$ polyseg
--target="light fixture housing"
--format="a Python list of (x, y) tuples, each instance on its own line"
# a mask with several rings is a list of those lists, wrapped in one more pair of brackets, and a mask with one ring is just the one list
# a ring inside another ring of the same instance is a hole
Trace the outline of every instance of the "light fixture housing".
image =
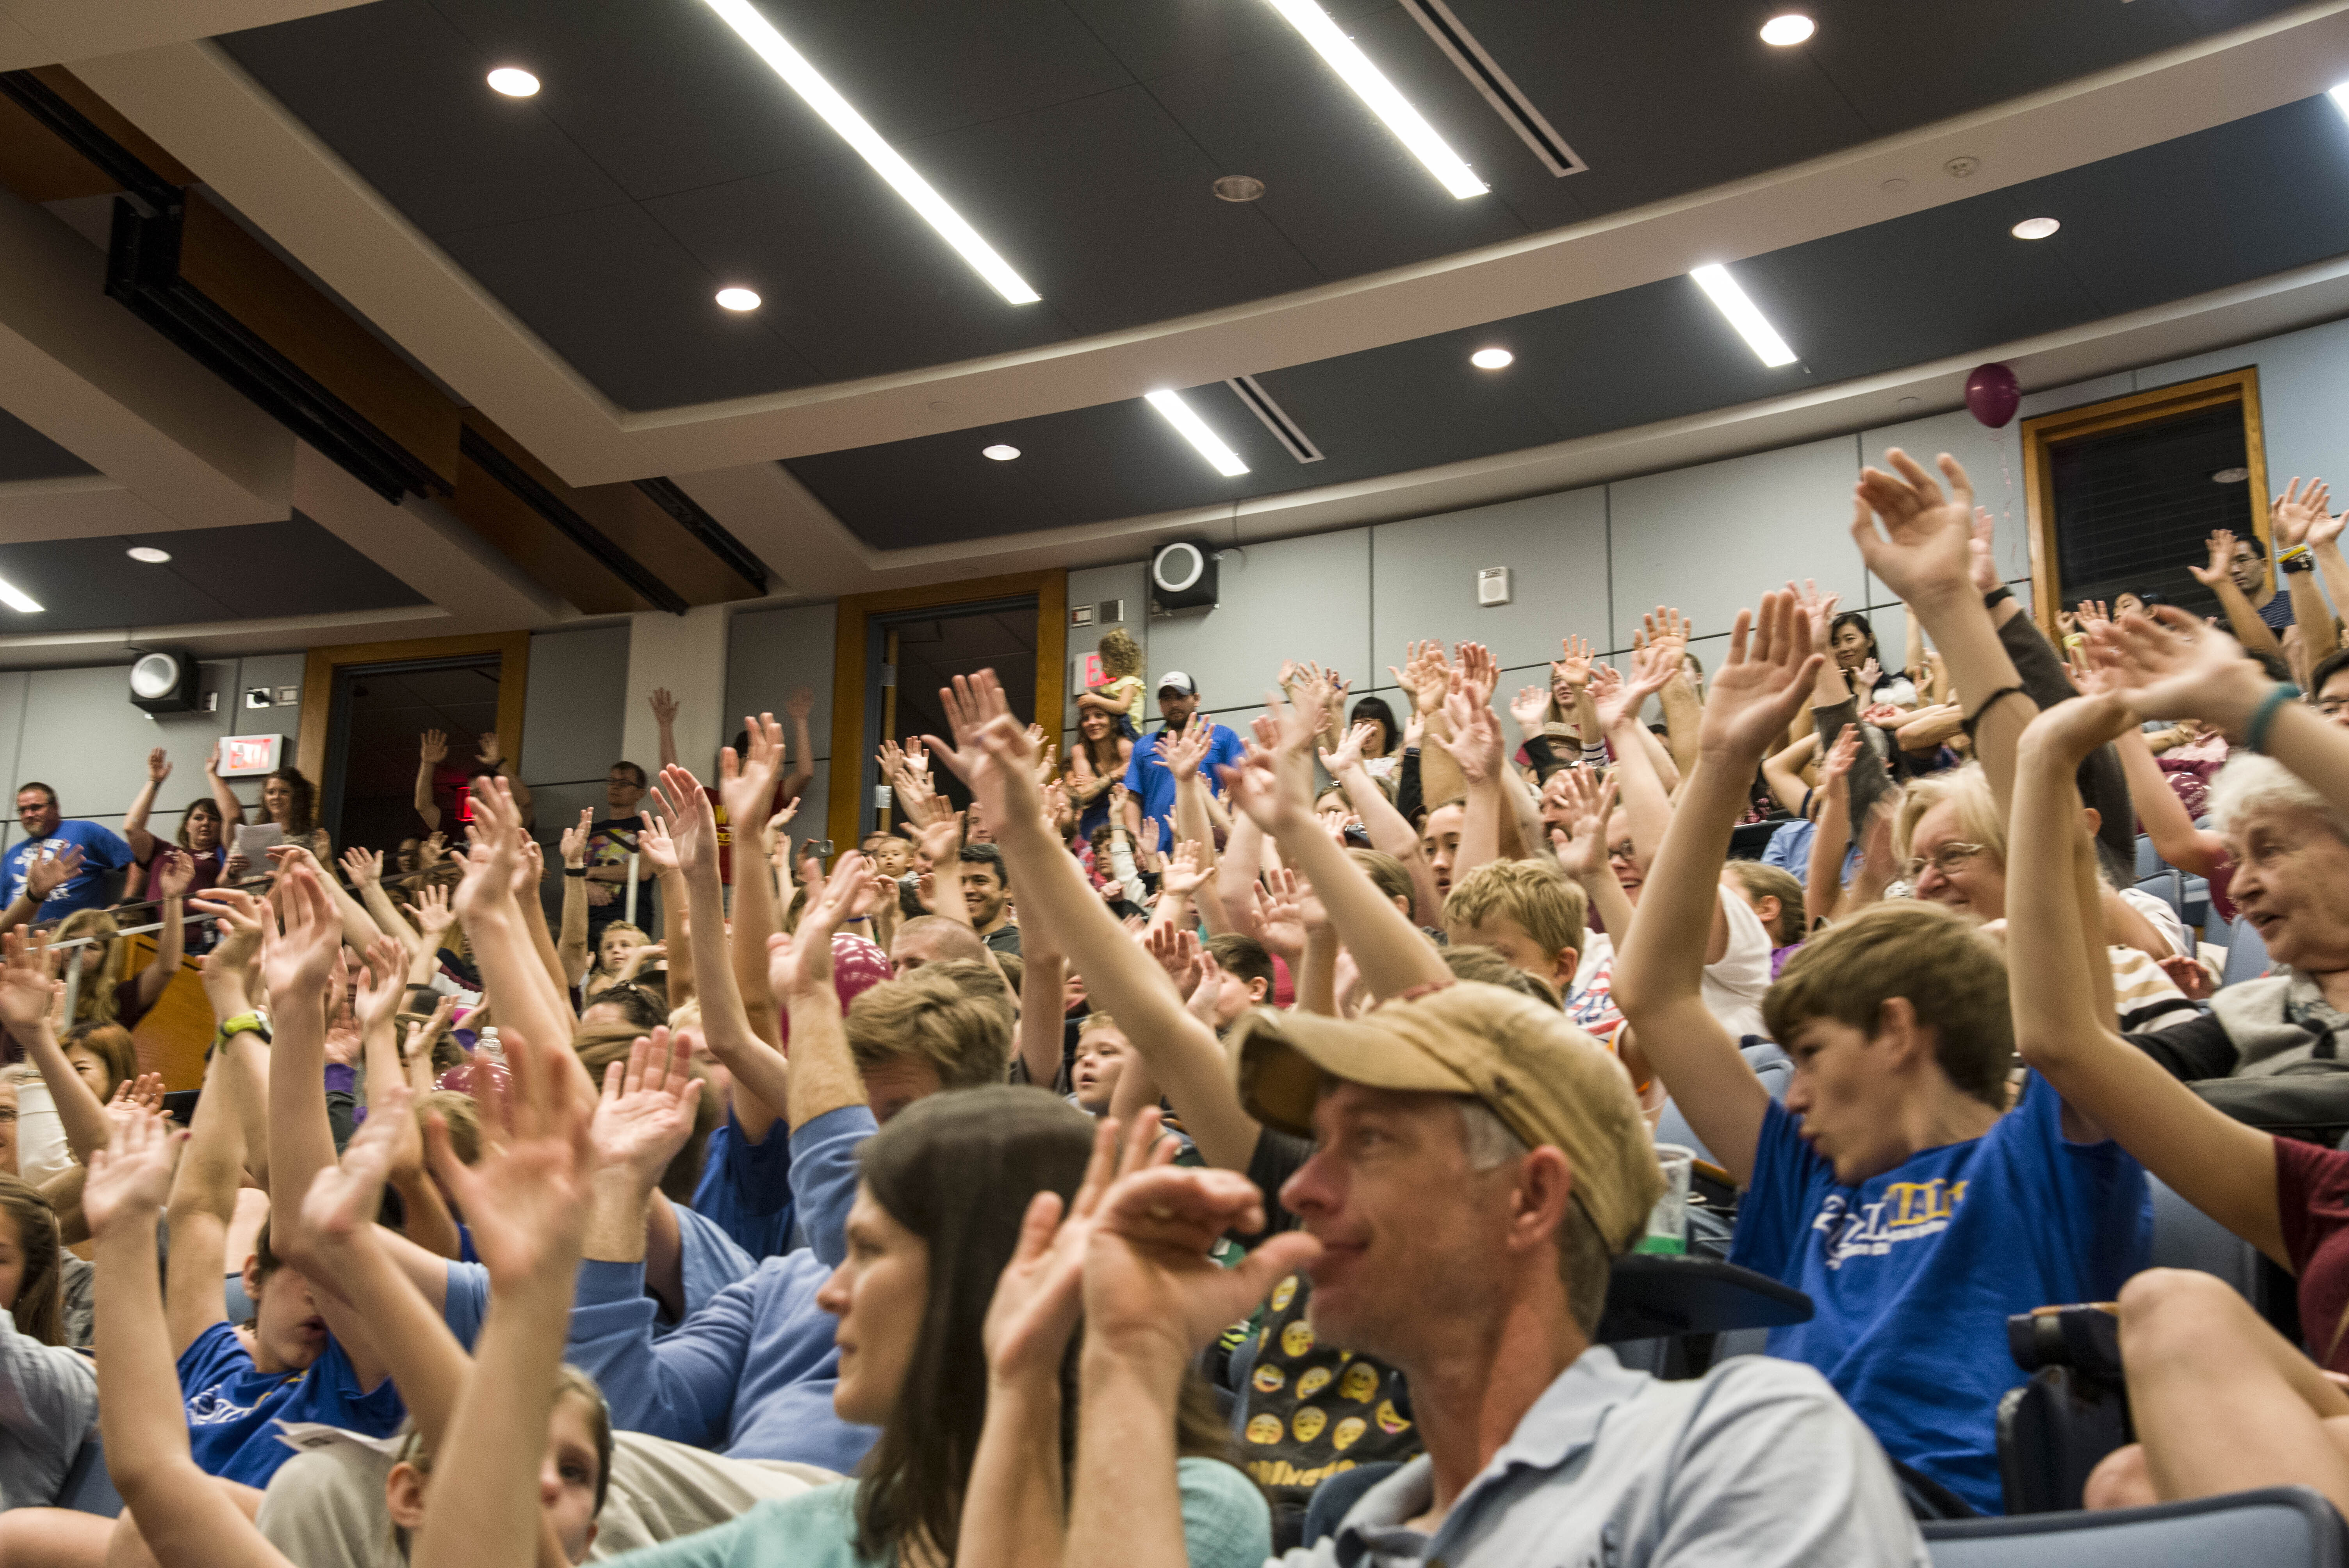
[(1763, 41), (1775, 46), (1785, 47), (1800, 44), (1809, 39), (1816, 33), (1816, 23), (1810, 16), (1798, 13), (1785, 13), (1772, 17), (1761, 27), (1760, 36)]
[(1488, 187), (1314, 0), (1268, 0), (1272, 5), (1454, 198), (1464, 199), (1486, 193)]
[(0, 580), (0, 603), (17, 612), (27, 614), (42, 613), (45, 607), (20, 589), (4, 580)]
[(153, 564), (166, 563), (171, 560), (171, 552), (159, 548), (144, 545), (129, 547), (126, 552), (130, 559), (143, 563)]
[(982, 456), (999, 462), (1014, 460), (1021, 456), (1020, 449), (1009, 444), (998, 443), (982, 449)]
[(502, 95), (513, 98), (525, 98), (536, 95), (541, 89), (541, 81), (534, 74), (518, 67), (505, 67), (492, 70), (485, 78), (491, 88)]
[(739, 286), (730, 286), (716, 292), (715, 303), (731, 312), (743, 313), (758, 309), (762, 304), (761, 296), (752, 290)]
[(2034, 217), (2019, 222), (2011, 228), (2011, 234), (2019, 240), (2033, 241), (2047, 238), (2057, 232), (2061, 226), (2060, 221), (2050, 217)]
[(1147, 393), (1145, 400), (1165, 418), (1222, 476), (1234, 477), (1249, 472), (1247, 465), (1174, 390), (1159, 390)]
[(1478, 350), (1470, 356), (1470, 363), (1480, 369), (1495, 370), (1506, 367), (1514, 362), (1514, 354), (1506, 348), (1493, 346)]
[(1009, 304), (1037, 303), (1041, 297), (1010, 266), (794, 47), (748, 0), (704, 0), (710, 9), (721, 18)]
[(1797, 356), (1723, 264), (1709, 264), (1693, 269), (1690, 274), (1767, 367), (1777, 368), (1795, 362)]

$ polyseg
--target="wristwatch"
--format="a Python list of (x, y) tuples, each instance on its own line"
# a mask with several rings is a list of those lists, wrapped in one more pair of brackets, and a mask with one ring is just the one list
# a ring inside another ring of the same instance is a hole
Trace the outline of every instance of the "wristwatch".
[(2316, 568), (2313, 554), (2303, 551), (2298, 553), (2279, 555), (2276, 563), (2279, 571), (2286, 573), (2312, 572)]

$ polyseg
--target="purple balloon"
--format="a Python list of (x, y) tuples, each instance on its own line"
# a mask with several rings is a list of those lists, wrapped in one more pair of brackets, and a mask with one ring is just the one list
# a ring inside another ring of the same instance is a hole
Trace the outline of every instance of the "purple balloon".
[(1998, 429), (2013, 419), (2019, 407), (2021, 390), (2018, 380), (2008, 365), (1994, 362), (1979, 366), (1969, 374), (1963, 394), (1968, 410), (1985, 427)]

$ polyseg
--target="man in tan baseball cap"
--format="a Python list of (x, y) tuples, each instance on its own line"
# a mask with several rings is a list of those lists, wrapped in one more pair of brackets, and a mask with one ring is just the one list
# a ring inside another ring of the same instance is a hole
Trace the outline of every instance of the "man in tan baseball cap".
[[(1807, 1365), (1736, 1357), (1699, 1379), (1667, 1382), (1626, 1368), (1592, 1339), (1612, 1259), (1639, 1235), (1664, 1182), (1630, 1084), (1611, 1056), (1552, 1008), (1497, 986), (1464, 983), (1400, 996), (1357, 1019), (1257, 1011), (1235, 1033), (1234, 1067), (1243, 1104), (1269, 1128), (1311, 1135), (1312, 1151), (1278, 1193), (1311, 1239), (1276, 1237), (1234, 1272), (1184, 1258), (1171, 1237), (1219, 1205), (1258, 1206), (1234, 1172), (1163, 1169), (1130, 1174), (1106, 1194), (1086, 1265), (1083, 1401), (1067, 1558), (1173, 1568), (1184, 1553), (1173, 1431), (1187, 1346), (1170, 1323), (1212, 1333), (1238, 1297), (1300, 1267), (1312, 1293), (1291, 1357), (1319, 1341), (1378, 1358), (1405, 1374), (1408, 1400), (1381, 1398), (1377, 1378), (1341, 1376), (1299, 1396), (1290, 1426), (1341, 1447), (1371, 1424), (1414, 1423), (1426, 1452), (1366, 1490), (1330, 1535), (1283, 1558), (1284, 1568), (1414, 1563), (1471, 1568), (1609, 1562), (1630, 1568), (1729, 1562), (1763, 1568), (1862, 1563), (1924, 1568), (1923, 1548), (1881, 1449), (1822, 1376)], [(1276, 1305), (1296, 1288), (1294, 1274), (1270, 1291)]]

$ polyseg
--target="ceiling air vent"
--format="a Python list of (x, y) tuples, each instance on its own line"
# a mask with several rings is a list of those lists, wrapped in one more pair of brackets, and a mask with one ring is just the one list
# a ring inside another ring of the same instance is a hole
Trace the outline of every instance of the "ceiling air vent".
[(1258, 418), (1288, 453), (1300, 464), (1323, 460), (1325, 456), (1298, 425), (1251, 375), (1229, 378), (1226, 383)]
[(1401, 0), (1403, 6), (1498, 114), (1553, 174), (1560, 177), (1587, 170), (1588, 166), (1571, 149), (1442, 0)]

